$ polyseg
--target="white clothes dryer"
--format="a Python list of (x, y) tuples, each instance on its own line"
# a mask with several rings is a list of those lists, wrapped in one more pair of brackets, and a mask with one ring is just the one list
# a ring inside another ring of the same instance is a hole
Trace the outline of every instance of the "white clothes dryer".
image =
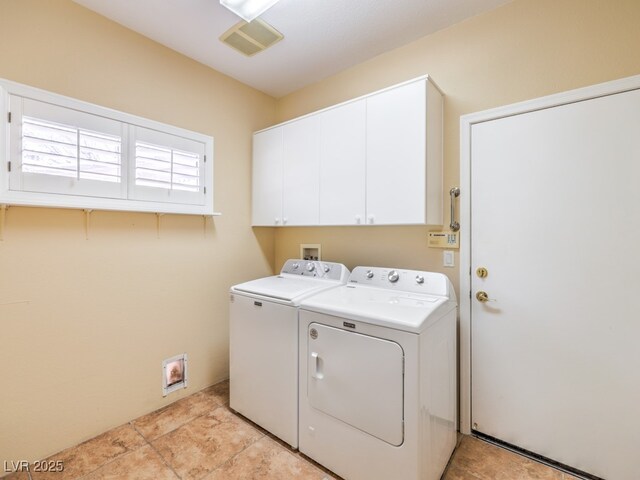
[(347, 480), (439, 480), (455, 447), (457, 438), (456, 333), (457, 301), (451, 282), (443, 274), (408, 270), (368, 267), (355, 267), (347, 285), (320, 293), (301, 302), (300, 314), (299, 450)]
[(279, 275), (263, 278), (233, 286), (230, 292), (230, 407), (283, 440), (296, 449), (298, 445), (298, 306), (301, 300), (319, 292), (345, 284), (350, 273), (343, 264), (316, 261), (288, 260), (284, 265)]

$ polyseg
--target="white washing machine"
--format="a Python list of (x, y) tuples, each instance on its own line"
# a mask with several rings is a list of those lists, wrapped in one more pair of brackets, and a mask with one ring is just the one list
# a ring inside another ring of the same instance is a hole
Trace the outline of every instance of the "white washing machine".
[(453, 287), (445, 274), (371, 267), (356, 267), (351, 274), (348, 284), (310, 297), (300, 304), (299, 450), (347, 480), (439, 480), (456, 445), (457, 416), (456, 383), (456, 328), (457, 304)]
[(287, 260), (279, 275), (259, 279), (233, 286), (230, 293), (230, 407), (296, 448), (298, 444), (298, 306), (301, 300), (319, 292), (345, 284), (349, 275), (347, 268), (341, 264), (327, 262), (296, 260)]

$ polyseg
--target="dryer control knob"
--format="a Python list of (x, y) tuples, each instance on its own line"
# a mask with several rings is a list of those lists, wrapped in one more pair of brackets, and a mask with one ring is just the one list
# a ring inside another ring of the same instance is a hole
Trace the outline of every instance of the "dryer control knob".
[(399, 278), (399, 274), (394, 270), (393, 270), (389, 272), (388, 276), (388, 280), (393, 283), (397, 282)]
[(325, 273), (329, 273), (331, 269), (330, 266), (325, 264), (323, 267), (323, 269)]
[(424, 276), (420, 275), (416, 275), (416, 279), (415, 279), (418, 284), (423, 284), (424, 282)]
[(297, 269), (299, 268), (299, 264), (297, 263), (293, 263), (292, 267), (294, 268), (292, 269)]
[(366, 273), (366, 278), (370, 279), (373, 278), (374, 274), (372, 270), (368, 270)]
[(307, 271), (312, 272), (314, 271), (315, 267), (316, 266), (312, 263), (307, 263), (306, 267)]

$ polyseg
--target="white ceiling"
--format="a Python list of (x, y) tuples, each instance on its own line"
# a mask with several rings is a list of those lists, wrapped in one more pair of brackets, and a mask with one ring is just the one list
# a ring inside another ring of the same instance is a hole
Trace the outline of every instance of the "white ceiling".
[(260, 17), (283, 33), (285, 38), (274, 46), (252, 57), (246, 57), (220, 42), (217, 38), (241, 19), (219, 4), (219, 0), (73, 0), (78, 3), (158, 42), (274, 97), (280, 97), (357, 64), (416, 39), (506, 3), (512, 0), (281, 0)]

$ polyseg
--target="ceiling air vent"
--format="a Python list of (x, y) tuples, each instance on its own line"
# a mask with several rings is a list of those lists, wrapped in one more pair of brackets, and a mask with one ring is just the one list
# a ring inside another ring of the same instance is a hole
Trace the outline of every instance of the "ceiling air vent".
[(223, 34), (219, 39), (224, 43), (247, 56), (252, 56), (262, 51), (276, 43), (282, 39), (283, 35), (274, 28), (260, 19), (256, 19), (249, 23), (242, 21), (235, 25)]

